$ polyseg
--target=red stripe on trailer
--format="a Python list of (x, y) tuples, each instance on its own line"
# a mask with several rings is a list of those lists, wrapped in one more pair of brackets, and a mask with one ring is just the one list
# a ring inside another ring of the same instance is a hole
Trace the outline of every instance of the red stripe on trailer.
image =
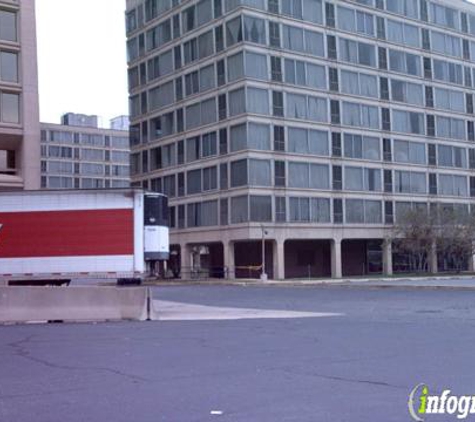
[(134, 251), (133, 216), (133, 209), (114, 209), (112, 210), (90, 210), (54, 211), (0, 213), (0, 258), (64, 257), (81, 256), (133, 255)]

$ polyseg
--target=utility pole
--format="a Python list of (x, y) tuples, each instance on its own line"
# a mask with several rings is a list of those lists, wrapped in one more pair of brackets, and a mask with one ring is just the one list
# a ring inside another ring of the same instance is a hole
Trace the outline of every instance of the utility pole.
[(268, 277), (266, 273), (265, 266), (265, 236), (267, 233), (265, 230), (263, 225), (261, 225), (262, 237), (261, 247), (262, 251), (261, 250), (262, 256), (261, 271), (261, 275), (260, 277), (261, 281), (267, 281)]

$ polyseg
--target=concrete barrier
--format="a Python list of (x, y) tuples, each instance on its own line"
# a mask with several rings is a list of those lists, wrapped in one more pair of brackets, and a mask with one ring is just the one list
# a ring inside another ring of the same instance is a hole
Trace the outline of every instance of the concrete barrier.
[(134, 288), (99, 287), (95, 286), (73, 287), (28, 287), (0, 286), (0, 323), (11, 323), (41, 321), (75, 321), (134, 320), (144, 321), (148, 319), (150, 306), (149, 293), (147, 289), (142, 287)]

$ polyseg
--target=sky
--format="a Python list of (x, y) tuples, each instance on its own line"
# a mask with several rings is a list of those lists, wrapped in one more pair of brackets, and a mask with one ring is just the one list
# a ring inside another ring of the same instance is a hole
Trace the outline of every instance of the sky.
[(41, 122), (59, 123), (61, 115), (67, 112), (87, 114), (95, 114), (102, 118), (102, 126), (107, 127), (111, 118), (128, 113), (127, 72), (125, 38), (125, 0), (36, 0), (38, 56), (40, 107), (40, 118)]

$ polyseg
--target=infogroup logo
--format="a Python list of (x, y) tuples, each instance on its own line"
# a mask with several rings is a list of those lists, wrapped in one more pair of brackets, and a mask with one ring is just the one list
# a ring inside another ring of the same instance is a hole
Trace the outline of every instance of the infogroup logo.
[(425, 421), (427, 415), (448, 415), (460, 420), (464, 420), (470, 415), (475, 415), (475, 396), (461, 396), (451, 395), (451, 390), (446, 389), (439, 395), (431, 395), (428, 386), (424, 384), (419, 384), (411, 391), (408, 404), (411, 417), (416, 421), (421, 422)]

